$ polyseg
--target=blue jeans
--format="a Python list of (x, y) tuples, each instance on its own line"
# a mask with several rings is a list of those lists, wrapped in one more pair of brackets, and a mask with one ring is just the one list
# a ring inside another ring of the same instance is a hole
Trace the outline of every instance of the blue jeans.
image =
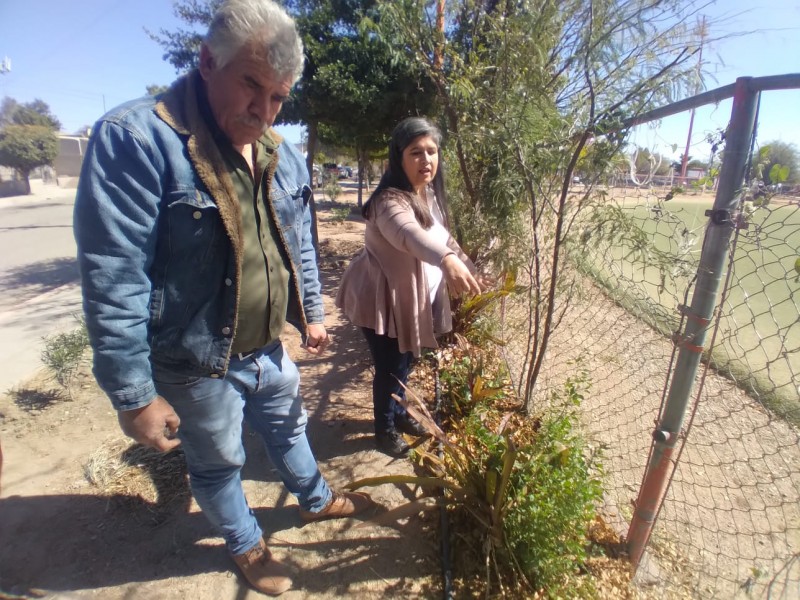
[(362, 327), (362, 331), (365, 337), (373, 359), (375, 371), (373, 382), (374, 427), (376, 433), (384, 433), (395, 428), (395, 418), (407, 415), (406, 410), (396, 401), (392, 397), (392, 393), (405, 399), (405, 391), (400, 383), (406, 384), (413, 360), (413, 352), (400, 352), (397, 339), (384, 335), (377, 334), (373, 329)]
[(319, 470), (306, 436), (307, 415), (299, 394), (299, 372), (278, 340), (243, 360), (232, 356), (226, 377), (222, 379), (187, 377), (155, 368), (153, 375), (158, 393), (170, 403), (181, 420), (178, 433), (186, 458), (193, 495), (204, 513), (225, 539), (229, 551), (233, 554), (240, 554), (259, 544), (262, 532), (244, 496), (240, 474), (246, 458), (241, 436), (243, 419), (247, 419), (248, 425), (262, 436), (269, 456), (287, 489), (296, 496), (301, 508), (315, 512), (321, 510), (331, 498), (331, 491)]

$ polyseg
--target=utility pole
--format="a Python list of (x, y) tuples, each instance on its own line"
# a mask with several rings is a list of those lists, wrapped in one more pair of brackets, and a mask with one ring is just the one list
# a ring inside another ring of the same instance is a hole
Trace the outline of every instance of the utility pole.
[[(686, 185), (686, 175), (688, 163), (688, 157), (692, 135), (693, 125), (695, 114), (695, 109), (691, 108), (689, 126), (685, 150), (682, 156), (680, 178), (681, 176), (681, 184)], [(704, 14), (699, 28), (700, 36), (700, 41), (699, 54), (696, 73), (697, 83), (695, 90), (695, 95), (699, 94), (700, 90), (700, 82), (702, 61), (703, 45), (707, 34), (706, 29), (706, 19)]]

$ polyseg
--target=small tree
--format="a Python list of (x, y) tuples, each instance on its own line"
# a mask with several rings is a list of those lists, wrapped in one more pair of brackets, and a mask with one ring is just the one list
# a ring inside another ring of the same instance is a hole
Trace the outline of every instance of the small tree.
[(35, 168), (52, 164), (58, 153), (58, 139), (55, 133), (51, 128), (40, 125), (9, 125), (0, 132), (0, 164), (15, 169), (25, 184), (25, 193), (29, 195), (31, 191), (29, 179), (30, 172)]
[(0, 105), (0, 127), (6, 125), (36, 125), (46, 127), (54, 131), (58, 131), (61, 127), (61, 123), (51, 112), (48, 104), (39, 99), (26, 103), (19, 103), (11, 97), (5, 97)]
[[(437, 27), (430, 3), (419, 0), (380, 3), (381, 13), (374, 26), (375, 36), (393, 42), (398, 56), (412, 56), (421, 70), (434, 82), (448, 139), (450, 197), (455, 234), (478, 263), (489, 261), (497, 268), (516, 273), (516, 281), (526, 289), (512, 320), (524, 345), (509, 361), (509, 368), (528, 409), (532, 409), (550, 337), (566, 315), (571, 292), (580, 284), (568, 268), (570, 248), (579, 248), (580, 216), (603, 206), (603, 191), (592, 186), (614, 172), (616, 158), (625, 145), (625, 123), (635, 116), (697, 88), (696, 56), (700, 38), (687, 21), (703, 4), (703, 0), (578, 0), (454, 1), (446, 4), (443, 27)], [(573, 190), (575, 172), (587, 174), (579, 193)]]

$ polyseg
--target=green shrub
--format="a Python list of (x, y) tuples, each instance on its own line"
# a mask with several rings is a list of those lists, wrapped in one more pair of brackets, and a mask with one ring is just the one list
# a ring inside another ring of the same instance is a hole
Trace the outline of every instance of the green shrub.
[[(583, 381), (579, 379), (566, 382), (565, 392), (554, 399), (555, 403), (540, 415), (516, 421), (487, 405), (477, 406), (461, 425), (456, 424), (453, 439), (462, 449), (460, 459), (445, 463), (446, 478), (455, 480), (463, 494), (454, 504), (459, 530), (471, 531), (473, 535), (464, 537), (455, 544), (471, 544), (473, 548), (461, 548), (473, 556), (472, 565), (494, 564), (497, 571), (495, 578), (507, 587), (516, 585), (515, 580), (526, 581), (531, 591), (545, 590), (548, 597), (579, 597), (588, 592), (589, 580), (576, 578), (587, 557), (589, 527), (595, 516), (595, 507), (602, 497), (601, 469), (595, 457), (589, 458), (585, 442), (578, 432), (578, 414), (576, 409), (582, 394)], [(483, 508), (476, 509), (478, 497), (484, 500)], [(491, 586), (488, 572), (484, 585)]]
[(345, 222), (349, 216), (351, 212), (350, 206), (337, 206), (332, 208), (332, 214), (331, 221), (336, 224), (341, 224)]
[[(453, 555), (458, 557), (458, 579), (463, 587), (490, 598), (496, 592), (514, 597), (580, 598), (593, 596), (592, 579), (579, 576), (588, 557), (590, 525), (595, 518), (595, 509), (602, 496), (601, 467), (580, 434), (578, 407), (590, 386), (587, 373), (576, 363), (576, 374), (565, 382), (563, 390), (552, 394), (547, 408), (533, 415), (524, 413), (499, 365), (477, 347), (443, 350), (440, 379), (447, 416), (442, 429), (437, 427), (419, 394), (406, 387), (406, 397), (398, 400), (428, 429), (439, 448), (417, 446), (413, 453), (425, 475), (376, 477), (350, 483), (349, 489), (388, 483), (398, 485), (413, 484), (442, 491), (443, 503), (451, 509)], [(400, 507), (391, 512), (406, 516), (410, 507)]]
[(72, 379), (79, 366), (85, 350), (89, 345), (88, 333), (84, 322), (79, 320), (80, 326), (73, 331), (49, 336), (44, 339), (45, 347), (41, 354), (41, 360), (59, 384), (69, 391)]
[(341, 191), (341, 188), (338, 182), (335, 178), (327, 175), (323, 187), (323, 192), (328, 198), (331, 202), (335, 202), (337, 198)]
[(588, 544), (587, 533), (590, 524), (595, 517), (595, 507), (602, 497), (602, 484), (592, 471), (598, 472), (599, 465), (590, 463), (586, 456), (586, 444), (576, 432), (577, 414), (572, 411), (549, 411), (540, 421), (541, 426), (530, 444), (519, 449), (516, 466), (509, 492), (510, 507), (505, 519), (504, 528), (510, 549), (524, 574), (538, 588), (545, 588), (552, 597), (562, 594), (572, 587), (576, 570), (586, 561)]

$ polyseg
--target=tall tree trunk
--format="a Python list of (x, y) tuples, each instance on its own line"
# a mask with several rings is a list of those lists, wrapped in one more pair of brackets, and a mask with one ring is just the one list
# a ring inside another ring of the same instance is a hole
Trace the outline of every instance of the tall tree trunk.
[(307, 127), (306, 162), (307, 168), (311, 182), (312, 180), (312, 187), (314, 187), (314, 179), (313, 166), (318, 139), (317, 124), (316, 122), (308, 122)]
[(358, 170), (358, 181), (357, 204), (360, 210), (363, 205), (363, 190), (365, 154), (366, 154), (364, 148), (358, 143), (356, 147)]
[(19, 171), (20, 177), (24, 184), (24, 195), (31, 195), (31, 187), (29, 178), (30, 174), (30, 171)]
[[(310, 121), (307, 125), (307, 145), (306, 164), (312, 186), (314, 188), (314, 178), (313, 165), (318, 138), (317, 127), (316, 121)], [(319, 257), (319, 248), (318, 225), (314, 194), (312, 193), (309, 203), (312, 221), (311, 225), (312, 241), (317, 257)]]

